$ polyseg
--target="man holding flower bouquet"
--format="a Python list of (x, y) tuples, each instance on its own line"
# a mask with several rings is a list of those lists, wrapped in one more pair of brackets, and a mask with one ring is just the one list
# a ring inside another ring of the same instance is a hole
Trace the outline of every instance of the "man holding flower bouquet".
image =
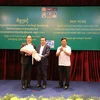
[[(35, 46), (36, 45), (32, 44), (32, 36), (28, 35), (26, 38), (26, 43), (22, 43), (20, 51), (21, 55), (21, 66), (22, 64), (21, 69), (21, 74), (22, 88), (24, 90), (26, 90), (26, 88), (32, 88), (31, 84), (30, 86), (31, 77), (32, 67), (32, 63), (34, 63), (34, 60), (32, 58), (32, 53), (34, 49), (35, 51)], [(28, 71), (27, 82), (25, 80), (26, 71)]]
[[(48, 57), (50, 53), (50, 48), (46, 43), (46, 38), (45, 37), (41, 37), (40, 40), (40, 44), (37, 49), (37, 53), (40, 55), (41, 59), (40, 61), (37, 61), (37, 70), (38, 74), (37, 72), (37, 78), (38, 82), (36, 86), (38, 88), (39, 87), (43, 87), (41, 88), (44, 89), (45, 89), (47, 84), (47, 73), (48, 61)], [(42, 77), (43, 79), (43, 81), (42, 86), (41, 85)]]

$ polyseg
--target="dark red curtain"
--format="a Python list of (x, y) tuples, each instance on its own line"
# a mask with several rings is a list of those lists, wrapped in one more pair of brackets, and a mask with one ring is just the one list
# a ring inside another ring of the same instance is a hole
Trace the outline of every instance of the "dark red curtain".
[[(70, 72), (70, 80), (75, 81), (92, 81), (90, 82), (94, 81), (99, 82), (100, 80), (100, 51), (72, 51), (71, 59), (72, 65), (70, 68), (71, 69)], [(21, 73), (21, 72), (20, 55), (19, 50), (0, 50), (0, 79), (20, 79)], [(58, 63), (57, 60), (58, 62), (58, 60), (56, 56), (55, 55), (56, 51), (52, 50), (50, 53), (50, 55), (48, 59), (49, 59), (48, 74), (48, 79), (51, 80), (58, 80), (58, 69), (57, 71), (58, 65), (57, 67)], [(36, 79), (36, 75), (37, 71), (36, 70), (36, 66), (34, 66), (32, 72), (32, 79)]]
[[(99, 82), (100, 80), (100, 51), (72, 51), (71, 60), (72, 64), (70, 72), (70, 80), (77, 81), (89, 81), (93, 82), (94, 81)], [(0, 50), (0, 79), (20, 79), (21, 73), (20, 55), (19, 50)], [(32, 6), (30, 5), (36, 6), (34, 5), (43, 6), (51, 6), (56, 5), (69, 6), (82, 5), (86, 6), (87, 4), (88, 6), (95, 5), (100, 5), (100, 0), (0, 0), (0, 5), (19, 5)], [(55, 55), (56, 51), (51, 51), (50, 54), (49, 58), (48, 75), (48, 79), (51, 80), (58, 80), (58, 76), (57, 65), (57, 57)], [(36, 79), (36, 66), (34, 66), (32, 71), (32, 79)]]
[(100, 0), (0, 0), (0, 4), (3, 5), (64, 5), (62, 6), (66, 5), (64, 6), (69, 5), (100, 5)]

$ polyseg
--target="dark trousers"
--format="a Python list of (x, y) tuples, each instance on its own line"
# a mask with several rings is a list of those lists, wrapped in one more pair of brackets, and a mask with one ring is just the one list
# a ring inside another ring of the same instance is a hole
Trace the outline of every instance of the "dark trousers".
[(38, 84), (42, 85), (41, 84), (42, 79), (43, 77), (43, 85), (46, 85), (47, 83), (47, 65), (42, 65), (44, 64), (40, 63), (37, 65), (37, 69), (38, 75), (37, 76)]
[[(21, 71), (21, 75), (22, 85), (25, 85), (26, 73), (27, 75), (27, 84), (30, 84), (31, 78), (32, 66), (29, 62), (28, 64), (22, 64), (22, 65), (21, 69), (22, 67)], [(28, 73), (27, 74), (27, 72), (28, 72)]]
[(65, 85), (69, 86), (70, 78), (70, 66), (60, 66), (58, 67), (59, 77), (59, 85), (62, 85), (63, 87), (63, 80), (65, 77)]

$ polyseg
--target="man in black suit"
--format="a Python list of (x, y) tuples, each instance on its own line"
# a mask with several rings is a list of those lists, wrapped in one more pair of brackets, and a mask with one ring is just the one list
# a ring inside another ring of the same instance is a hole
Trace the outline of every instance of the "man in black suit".
[[(32, 64), (32, 54), (31, 53), (27, 53), (20, 51), (21, 55), (21, 62), (22, 66), (21, 67), (21, 77), (22, 85), (22, 89), (25, 90), (27, 88), (32, 88), (32, 86), (30, 84), (31, 78)], [(28, 35), (26, 38), (26, 43), (22, 43), (21, 48), (27, 45), (31, 45), (35, 48), (34, 44), (32, 44), (32, 36)], [(27, 83), (26, 85), (25, 79), (26, 71), (28, 71), (27, 82)]]
[(37, 50), (37, 54), (38, 52), (41, 56), (41, 60), (38, 62), (37, 60), (37, 69), (38, 73), (37, 77), (38, 83), (36, 87), (41, 87), (41, 86), (42, 74), (43, 76), (43, 83), (42, 88), (45, 89), (46, 87), (47, 81), (46, 83), (47, 79), (47, 73), (48, 61), (48, 57), (50, 52), (50, 48), (46, 43), (46, 38), (45, 37), (41, 37), (40, 42), (42, 43), (38, 46)]

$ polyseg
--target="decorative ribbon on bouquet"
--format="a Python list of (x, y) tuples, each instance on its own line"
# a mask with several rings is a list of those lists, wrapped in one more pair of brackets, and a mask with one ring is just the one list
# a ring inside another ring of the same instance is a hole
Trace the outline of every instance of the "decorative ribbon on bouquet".
[(20, 51), (25, 52), (27, 54), (33, 55), (32, 56), (32, 58), (35, 58), (33, 59), (32, 60), (32, 64), (34, 64), (34, 59), (37, 60), (35, 61), (40, 61), (42, 56), (43, 55), (38, 54), (37, 52), (31, 44), (29, 44), (25, 46), (20, 49)]

